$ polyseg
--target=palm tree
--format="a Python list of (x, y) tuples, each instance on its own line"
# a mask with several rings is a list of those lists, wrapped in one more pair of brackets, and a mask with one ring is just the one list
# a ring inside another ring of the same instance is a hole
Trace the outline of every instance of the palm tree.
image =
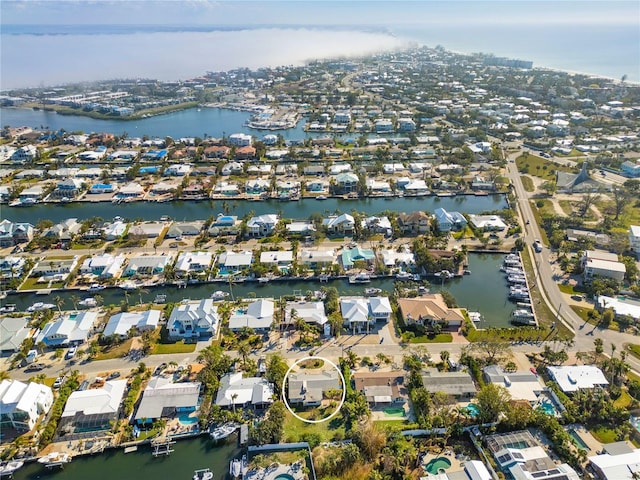
[(246, 361), (248, 356), (251, 351), (251, 348), (249, 344), (245, 342), (242, 342), (238, 347), (238, 353), (242, 358), (243, 368), (246, 368)]
[(58, 309), (60, 315), (62, 314), (61, 311), (61, 306), (64, 305), (65, 301), (63, 298), (58, 295), (54, 298), (54, 301)]
[(76, 294), (72, 294), (70, 297), (70, 299), (74, 306), (74, 309), (77, 310), (78, 308), (77, 306), (80, 299), (78, 295)]
[(231, 396), (232, 400), (232, 406), (233, 412), (235, 415), (236, 411), (236, 408), (235, 401), (238, 396), (238, 394), (237, 393), (233, 393)]
[(103, 304), (104, 300), (104, 298), (100, 295), (99, 294), (94, 296), (94, 300), (96, 301), (96, 305), (99, 307)]
[(150, 292), (148, 290), (141, 287), (137, 289), (137, 290), (139, 297), (139, 302), (141, 306), (143, 303), (142, 298), (142, 294), (145, 293), (145, 294)]
[(440, 357), (443, 365), (443, 370), (447, 371), (448, 369), (448, 361), (450, 357), (450, 353), (448, 351), (444, 350), (440, 353)]

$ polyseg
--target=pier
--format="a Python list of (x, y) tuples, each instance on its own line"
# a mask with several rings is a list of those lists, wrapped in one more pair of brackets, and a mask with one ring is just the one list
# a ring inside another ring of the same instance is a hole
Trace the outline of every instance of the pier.
[(152, 443), (152, 449), (153, 447), (152, 456), (157, 457), (163, 455), (168, 455), (175, 451), (170, 447), (177, 442), (169, 440), (163, 439)]

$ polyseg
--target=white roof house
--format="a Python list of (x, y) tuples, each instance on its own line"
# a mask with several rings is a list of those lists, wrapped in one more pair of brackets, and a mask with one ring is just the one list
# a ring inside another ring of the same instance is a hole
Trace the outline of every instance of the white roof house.
[(15, 380), (4, 379), (0, 384), (0, 416), (15, 429), (21, 431), (30, 431), (35, 425), (39, 416), (48, 412), (53, 402), (53, 394), (51, 388), (43, 384), (32, 382), (28, 384)]
[(293, 260), (293, 251), (265, 251), (261, 252), (260, 259), (260, 263), (266, 264), (285, 265), (290, 265)]
[(168, 378), (160, 376), (150, 380), (144, 391), (139, 405), (134, 417), (138, 423), (150, 422), (158, 418), (169, 416), (178, 411), (194, 411), (197, 407), (201, 384), (200, 382), (186, 382), (174, 383)]
[(637, 321), (640, 320), (640, 302), (628, 300), (622, 300), (615, 298), (601, 295), (597, 297), (596, 303), (599, 309), (603, 310), (611, 307), (614, 311), (616, 317), (626, 315), (631, 317)]
[(141, 331), (150, 330), (154, 330), (158, 325), (161, 316), (161, 312), (157, 310), (148, 310), (139, 312), (122, 312), (111, 316), (103, 332), (104, 337), (108, 337), (112, 335), (117, 335), (123, 337), (127, 337), (131, 327)]
[(607, 453), (588, 457), (591, 466), (597, 473), (599, 478), (603, 480), (631, 480), (637, 477), (640, 472), (640, 449), (633, 449), (629, 448), (630, 451), (614, 455)]
[(103, 387), (95, 389), (90, 389), (72, 392), (67, 401), (60, 422), (61, 429), (64, 430), (66, 425), (73, 425), (77, 428), (91, 428), (95, 430), (101, 429), (110, 428), (109, 421), (117, 419), (121, 403), (127, 386), (127, 380), (113, 380), (105, 382)]
[(84, 261), (80, 268), (80, 273), (85, 274), (91, 274), (106, 278), (115, 278), (121, 270), (126, 258), (122, 254), (115, 256), (108, 253), (103, 253), (92, 256)]
[(244, 251), (242, 252), (223, 252), (218, 258), (218, 264), (221, 274), (236, 272), (251, 265), (253, 258), (253, 251)]
[(333, 264), (336, 260), (336, 254), (334, 250), (316, 249), (303, 249), (300, 254), (300, 262), (305, 265), (312, 267), (312, 268), (317, 265), (328, 265)]
[(123, 276), (129, 276), (137, 274), (151, 275), (160, 273), (164, 271), (165, 267), (171, 263), (174, 258), (170, 255), (144, 255), (140, 256), (135, 256), (131, 258), (123, 273)]
[(289, 324), (293, 322), (291, 313), (295, 311), (296, 315), (307, 323), (314, 323), (320, 326), (324, 326), (328, 321), (325, 311), (324, 303), (320, 301), (316, 302), (296, 301), (291, 302), (287, 302), (285, 309), (285, 323)]
[(400, 266), (405, 267), (411, 267), (415, 265), (415, 256), (411, 251), (407, 249), (399, 252), (393, 249), (387, 250), (382, 250), (381, 254), (382, 256), (382, 260), (385, 266), (390, 267)]
[(213, 256), (211, 252), (204, 252), (200, 251), (198, 252), (182, 252), (178, 257), (175, 267), (176, 272), (187, 274), (191, 272), (200, 272), (208, 269), (211, 264)]
[(252, 217), (247, 223), (248, 235), (252, 237), (262, 237), (271, 234), (274, 230), (279, 221), (279, 214), (264, 214), (262, 215)]
[(574, 392), (580, 389), (592, 389), (596, 387), (608, 385), (608, 382), (603, 373), (598, 367), (591, 365), (583, 365), (581, 366), (548, 366), (547, 370), (552, 379), (559, 385), (563, 392)]
[(114, 240), (122, 236), (125, 232), (127, 228), (127, 224), (120, 221), (116, 221), (104, 227), (103, 230), (106, 240)]
[(229, 327), (232, 331), (236, 331), (246, 327), (256, 330), (260, 330), (264, 331), (269, 329), (273, 321), (274, 309), (274, 301), (263, 299), (259, 299), (249, 304), (246, 309), (242, 310), (231, 315), (229, 321)]
[(501, 231), (508, 227), (501, 217), (494, 215), (474, 215), (469, 215), (470, 221), (476, 228), (484, 230), (494, 230)]
[(22, 342), (30, 335), (30, 329), (28, 326), (29, 317), (5, 317), (0, 319), (0, 352), (16, 352), (20, 350)]
[(351, 329), (360, 331), (368, 325), (373, 325), (377, 321), (387, 321), (392, 311), (388, 297), (372, 297), (368, 298), (358, 297), (346, 297), (340, 299), (340, 304), (344, 325)]
[(72, 314), (68, 314), (52, 322), (47, 323), (37, 337), (36, 343), (43, 342), (48, 346), (77, 345), (86, 341), (98, 317), (98, 312), (94, 311), (85, 311)]
[(483, 376), (487, 381), (505, 388), (510, 393), (512, 400), (525, 400), (531, 402), (535, 402), (538, 398), (539, 394), (544, 390), (544, 386), (537, 375), (528, 370), (507, 373), (499, 366), (495, 365), (491, 365), (483, 368)]
[(173, 309), (167, 324), (170, 337), (175, 338), (190, 339), (208, 337), (216, 335), (219, 323), (217, 308), (214, 304), (212, 299), (208, 298), (197, 301), (180, 304)]
[(273, 384), (269, 383), (265, 378), (259, 377), (242, 378), (242, 372), (224, 375), (220, 380), (220, 384), (215, 401), (216, 405), (223, 407), (240, 406), (245, 407), (250, 405), (260, 408), (272, 403), (274, 393)]

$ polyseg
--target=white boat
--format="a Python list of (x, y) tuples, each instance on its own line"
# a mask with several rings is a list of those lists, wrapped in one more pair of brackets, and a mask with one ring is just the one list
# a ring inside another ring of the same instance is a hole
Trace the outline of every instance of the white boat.
[(210, 298), (214, 300), (223, 300), (230, 295), (229, 294), (228, 292), (220, 291), (219, 290), (213, 292)]
[(67, 453), (63, 452), (52, 452), (46, 456), (38, 458), (38, 463), (44, 464), (46, 467), (60, 466), (70, 462), (72, 457)]
[(405, 280), (412, 280), (414, 277), (414, 275), (409, 272), (401, 271), (400, 271), (395, 275), (396, 279)]
[(167, 298), (166, 294), (159, 294), (155, 297), (154, 302), (154, 303), (159, 304), (165, 303), (167, 299)]
[(125, 281), (119, 285), (119, 288), (123, 289), (128, 291), (135, 290), (138, 288), (137, 284), (134, 283), (129, 281)]
[(171, 219), (172, 218), (167, 215), (164, 215), (160, 217), (160, 221), (167, 222), (165, 221), (170, 221)]
[(357, 284), (370, 283), (371, 279), (371, 277), (366, 273), (357, 273), (359, 274), (349, 277), (349, 283), (352, 284)]
[(469, 318), (475, 323), (479, 323), (481, 320), (481, 316), (480, 312), (473, 312), (469, 311), (468, 314)]
[(327, 196), (323, 195), (320, 195), (316, 197), (315, 196), (316, 200), (327, 200)]
[(370, 296), (372, 296), (380, 294), (382, 291), (383, 290), (379, 288), (375, 288), (371, 287), (373, 288), (366, 288), (364, 291), (365, 295)]
[(193, 480), (212, 480), (214, 475), (209, 468), (205, 468), (207, 469), (194, 470)]
[(97, 302), (95, 298), (91, 297), (88, 297), (78, 302), (78, 305), (87, 308), (92, 308), (97, 306)]
[(240, 476), (242, 472), (242, 463), (240, 459), (233, 459), (230, 464), (230, 475), (235, 478), (240, 477)]
[(24, 465), (24, 462), (20, 461), (13, 460), (13, 461), (4, 462), (0, 464), (0, 478), (9, 478), (19, 469)]
[(15, 311), (16, 309), (16, 305), (14, 304), (7, 304), (5, 306), (1, 307), (0, 308), (0, 313), (11, 313)]
[(448, 279), (452, 277), (453, 275), (447, 270), (443, 270), (440, 272), (438, 272), (434, 274), (435, 277), (443, 279)]
[(260, 277), (258, 280), (259, 283), (268, 283), (270, 280), (270, 278), (268, 277)]
[(237, 428), (237, 426), (233, 424), (224, 424), (217, 427), (210, 431), (210, 438), (215, 441), (218, 441), (226, 438), (235, 432)]
[(41, 302), (36, 302), (31, 306), (27, 308), (27, 312), (32, 312), (50, 309), (55, 308), (54, 304), (45, 303)]
[(89, 292), (95, 292), (100, 291), (106, 288), (106, 287), (100, 284), (94, 283), (95, 284), (91, 284), (88, 289)]

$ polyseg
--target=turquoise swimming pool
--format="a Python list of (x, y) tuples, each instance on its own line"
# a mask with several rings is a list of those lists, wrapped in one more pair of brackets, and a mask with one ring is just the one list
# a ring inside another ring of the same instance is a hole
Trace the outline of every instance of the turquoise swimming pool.
[(295, 480), (293, 476), (289, 475), (290, 474), (282, 473), (284, 474), (280, 474), (273, 480)]
[(189, 414), (182, 414), (178, 416), (178, 419), (180, 424), (189, 426), (198, 423), (198, 418), (194, 416), (193, 417), (188, 415)]
[(568, 433), (572, 438), (575, 444), (580, 448), (586, 450), (590, 450), (589, 446), (585, 443), (578, 433), (573, 429), (568, 429)]
[(556, 415), (556, 410), (552, 403), (547, 401), (544, 401), (537, 407), (541, 410), (546, 414), (552, 416)]
[(431, 460), (424, 466), (425, 470), (432, 475), (436, 475), (447, 469), (451, 467), (451, 461), (444, 457), (439, 457)]
[(469, 416), (473, 417), (477, 417), (479, 413), (479, 409), (477, 405), (472, 403), (469, 403), (465, 408)]

